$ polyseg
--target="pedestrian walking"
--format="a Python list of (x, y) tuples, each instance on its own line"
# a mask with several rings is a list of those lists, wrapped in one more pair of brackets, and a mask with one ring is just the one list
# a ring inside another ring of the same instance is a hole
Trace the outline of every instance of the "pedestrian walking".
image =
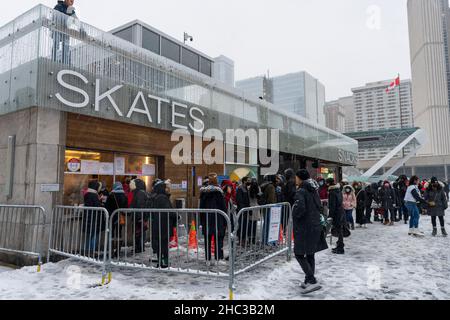
[(316, 263), (315, 262), (315, 253), (328, 249), (328, 246), (326, 242), (324, 230), (321, 224), (321, 215), (322, 207), (318, 191), (318, 185), (311, 180), (308, 171), (303, 169), (296, 174), (296, 181), (298, 188), (295, 199), (296, 199), (293, 214), (294, 242), (294, 251), (296, 258), (305, 274), (305, 279), (301, 286), (302, 294), (307, 294), (322, 289), (315, 276)]
[(423, 204), (424, 205), (428, 205), (426, 201), (422, 198), (421, 193), (419, 189), (419, 178), (416, 176), (412, 176), (409, 181), (409, 185), (406, 192), (405, 199), (405, 203), (409, 213), (410, 221), (410, 225), (409, 234), (414, 236), (423, 237), (424, 233), (419, 231), (419, 226), (420, 214), (419, 209), (417, 203)]
[(444, 237), (448, 235), (445, 228), (445, 220), (444, 222), (445, 212), (448, 207), (448, 199), (445, 192), (443, 183), (439, 182), (437, 178), (433, 177), (430, 182), (425, 192), (424, 197), (428, 204), (427, 211), (430, 216), (431, 216), (433, 229), (432, 234), (433, 236), (437, 236), (437, 218), (439, 218), (441, 228), (441, 232)]
[(346, 185), (345, 187), (344, 185), (343, 200), (343, 205), (345, 212), (347, 225), (348, 223), (353, 231), (355, 229), (355, 225), (353, 216), (353, 212), (356, 207), (357, 203), (356, 194), (355, 196), (355, 191), (351, 185)]

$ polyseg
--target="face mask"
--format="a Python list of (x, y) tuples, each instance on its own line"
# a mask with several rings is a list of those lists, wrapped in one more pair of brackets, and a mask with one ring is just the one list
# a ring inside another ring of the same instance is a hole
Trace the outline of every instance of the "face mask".
[(348, 194), (351, 193), (351, 189), (347, 189), (344, 191)]
[(319, 184), (319, 186), (324, 186), (324, 182), (322, 181), (320, 181)]

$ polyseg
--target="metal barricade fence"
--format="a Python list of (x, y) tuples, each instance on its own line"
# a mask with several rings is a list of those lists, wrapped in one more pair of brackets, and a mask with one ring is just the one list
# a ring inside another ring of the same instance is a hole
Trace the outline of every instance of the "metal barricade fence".
[(289, 203), (275, 204), (242, 209), (235, 218), (235, 229), (233, 234), (235, 238), (234, 249), (234, 274), (238, 275), (251, 269), (258, 265), (283, 253), (287, 253), (287, 260), (291, 260), (292, 248), (292, 225), (291, 220), (292, 211)]
[(221, 278), (229, 278), (230, 300), (233, 296), (233, 281), (232, 238), (231, 221), (227, 214), (219, 210), (185, 209), (119, 209), (111, 214), (109, 225), (110, 234), (109, 239), (109, 261), (108, 271), (111, 272), (111, 266), (153, 270), (168, 272), (209, 276)]
[(47, 262), (49, 262), (51, 253), (58, 255), (100, 265), (102, 266), (102, 284), (104, 284), (106, 279), (106, 268), (108, 253), (109, 214), (106, 209), (102, 208), (80, 207), (56, 206), (53, 210), (51, 218), (48, 249)]
[(39, 206), (25, 205), (0, 205), (0, 252), (18, 254), (22, 254), (36, 258), (38, 265), (38, 272), (40, 271), (42, 263), (42, 252), (44, 252), (44, 247), (42, 247), (46, 220), (45, 208)]

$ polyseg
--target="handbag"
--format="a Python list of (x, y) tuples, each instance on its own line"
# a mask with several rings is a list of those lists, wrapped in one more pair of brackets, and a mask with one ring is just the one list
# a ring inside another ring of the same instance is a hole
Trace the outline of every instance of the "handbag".
[(339, 236), (339, 231), (338, 231), (340, 227), (342, 228), (342, 233), (344, 238), (347, 238), (351, 236), (351, 232), (349, 227), (348, 224), (345, 224), (343, 225), (339, 227), (332, 227), (331, 232), (332, 236), (338, 238)]

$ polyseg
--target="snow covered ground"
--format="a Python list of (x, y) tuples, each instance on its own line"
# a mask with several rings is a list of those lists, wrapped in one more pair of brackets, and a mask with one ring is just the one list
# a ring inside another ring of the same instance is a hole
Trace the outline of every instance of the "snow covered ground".
[[(236, 299), (379, 299), (450, 299), (450, 238), (439, 237), (431, 238), (431, 222), (429, 217), (421, 217), (421, 229), (426, 232), (426, 237), (422, 239), (407, 236), (408, 226), (399, 223), (391, 228), (377, 223), (366, 229), (356, 229), (346, 243), (346, 255), (334, 256), (328, 251), (320, 253), (317, 257), (317, 276), (325, 288), (306, 297), (300, 295), (298, 286), (304, 276), (295, 259), (287, 264), (283, 255), (247, 273), (237, 277), (235, 295)], [(103, 287), (92, 286), (99, 282), (101, 273), (98, 268), (71, 260), (67, 260), (56, 264), (44, 265), (41, 273), (36, 273), (36, 267), (31, 267), (12, 271), (4, 270), (0, 274), (0, 299), (171, 299), (175, 300), (190, 299), (227, 299), (228, 283), (226, 279), (214, 279), (172, 274), (164, 274), (146, 271), (114, 270), (112, 283)], [(450, 230), (450, 223), (447, 221), (447, 230)]]

